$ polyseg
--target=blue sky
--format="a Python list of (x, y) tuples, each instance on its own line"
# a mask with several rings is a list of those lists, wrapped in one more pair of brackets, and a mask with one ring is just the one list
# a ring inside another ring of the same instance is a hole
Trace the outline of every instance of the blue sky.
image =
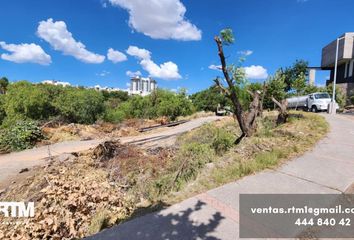
[[(7, 76), (11, 81), (28, 80), (34, 82), (50, 79), (69, 82), (75, 85), (93, 86), (97, 85), (124, 88), (129, 81), (127, 73), (139, 71), (142, 75), (156, 78), (160, 87), (175, 89), (185, 87), (193, 92), (209, 87), (216, 76), (221, 74), (216, 70), (209, 69), (210, 66), (219, 64), (213, 36), (226, 27), (232, 28), (236, 38), (235, 45), (226, 48), (229, 62), (237, 62), (242, 52), (248, 55), (244, 64), (251, 81), (263, 81), (265, 76), (273, 74), (279, 67), (291, 65), (296, 59), (304, 59), (309, 61), (311, 66), (320, 66), (322, 47), (343, 33), (353, 31), (354, 15), (354, 1), (350, 0), (196, 0), (150, 0), (38, 0), (34, 1), (20, 0), (2, 0), (0, 4), (2, 10), (0, 16), (0, 76)], [(329, 72), (317, 73), (317, 84), (323, 84)], [(107, 55), (109, 48), (111, 54)]]

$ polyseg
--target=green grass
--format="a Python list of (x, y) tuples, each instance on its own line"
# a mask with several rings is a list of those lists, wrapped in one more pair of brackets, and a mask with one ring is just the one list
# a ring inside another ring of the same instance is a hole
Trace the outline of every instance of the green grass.
[(91, 222), (88, 228), (88, 232), (87, 230), (88, 235), (92, 235), (99, 232), (103, 229), (109, 226), (110, 215), (108, 211), (103, 209), (101, 209), (97, 211), (97, 212), (91, 220)]
[[(150, 160), (134, 164), (141, 166), (134, 171), (127, 169), (132, 175), (129, 189), (127, 194), (134, 197), (137, 202), (143, 200), (146, 209), (157, 203), (171, 204), (216, 187), (269, 168), (274, 168), (283, 162), (301, 154), (313, 147), (315, 143), (327, 133), (328, 125), (322, 116), (310, 113), (305, 113), (303, 118), (291, 117), (289, 123), (279, 126), (275, 125), (276, 114), (271, 113), (266, 116), (265, 120), (258, 122), (258, 132), (253, 136), (245, 139), (238, 145), (233, 144), (234, 140), (239, 136), (240, 132), (235, 122), (232, 118), (208, 124), (184, 134), (177, 139), (177, 149), (172, 156), (154, 162)], [(102, 219), (98, 216), (98, 222), (92, 229), (98, 229)], [(138, 164), (145, 163), (144, 167)]]
[[(232, 118), (208, 124), (184, 134), (177, 139), (178, 150), (171, 156), (160, 160), (163, 162), (150, 160), (133, 164), (139, 166), (134, 172), (129, 166), (125, 174), (131, 173), (131, 180), (127, 196), (132, 196), (134, 204), (132, 214), (119, 219), (124, 221), (147, 213), (157, 209), (153, 206), (167, 205), (175, 203), (197, 194), (269, 168), (274, 168), (285, 161), (301, 154), (313, 147), (318, 140), (325, 136), (328, 130), (328, 123), (319, 115), (304, 112), (304, 118), (291, 117), (289, 123), (279, 126), (275, 125), (276, 114), (270, 112), (263, 120), (258, 122), (258, 132), (253, 136), (245, 139), (238, 145), (233, 144), (234, 140), (239, 136), (240, 132), (235, 122)], [(107, 225), (111, 225), (112, 220), (104, 211), (93, 218), (89, 229), (91, 233), (98, 232)], [(143, 162), (145, 167), (140, 166)]]
[[(168, 199), (173, 203), (207, 190), (258, 172), (268, 168), (273, 168), (286, 161), (302, 154), (313, 147), (317, 141), (325, 136), (328, 131), (329, 126), (323, 117), (317, 114), (307, 113), (303, 113), (303, 118), (291, 117), (288, 123), (277, 127), (274, 123), (276, 116), (271, 114), (264, 119), (266, 120), (258, 122), (258, 132), (253, 137), (245, 139), (238, 145), (233, 146), (222, 154), (215, 154), (212, 163), (213, 168), (201, 169), (195, 180), (190, 182), (179, 192), (174, 192)], [(215, 124), (210, 124), (192, 132), (180, 139), (182, 142), (187, 140), (189, 141), (206, 139), (204, 133), (216, 132), (215, 128), (225, 129), (230, 128), (230, 124), (237, 125), (231, 120), (222, 124), (222, 126), (215, 126)], [(228, 129), (227, 132), (235, 137), (238, 131), (235, 127), (233, 130)], [(210, 147), (215, 151), (211, 143)]]

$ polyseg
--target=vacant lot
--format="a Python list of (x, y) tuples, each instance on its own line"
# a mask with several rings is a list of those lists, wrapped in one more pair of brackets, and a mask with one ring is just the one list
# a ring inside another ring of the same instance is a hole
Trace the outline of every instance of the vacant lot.
[(275, 114), (269, 112), (258, 125), (258, 133), (251, 138), (246, 139), (236, 146), (232, 143), (240, 133), (232, 118), (226, 118), (218, 122), (207, 124), (179, 137), (173, 148), (163, 148), (143, 149), (135, 146), (121, 144), (117, 142), (106, 142), (93, 150), (53, 159), (49, 165), (35, 169), (34, 174), (21, 182), (14, 184), (0, 196), (1, 200), (36, 201), (36, 218), (23, 221), (15, 226), (0, 225), (0, 238), (14, 238), (19, 235), (24, 239), (69, 239), (90, 235), (106, 227), (180, 200), (203, 191), (223, 184), (264, 169), (276, 166), (282, 162), (302, 153), (309, 149), (327, 133), (328, 125), (320, 115), (305, 113), (291, 117), (289, 123), (275, 127)]

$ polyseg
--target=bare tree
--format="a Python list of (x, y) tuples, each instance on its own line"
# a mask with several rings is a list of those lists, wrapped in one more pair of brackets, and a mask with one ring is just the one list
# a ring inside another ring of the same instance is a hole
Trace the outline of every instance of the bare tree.
[[(219, 58), (220, 58), (222, 73), (223, 71), (224, 78), (227, 84), (227, 88), (223, 85), (220, 78), (215, 79), (216, 84), (222, 91), (231, 101), (233, 106), (233, 113), (237, 120), (241, 130), (242, 134), (235, 142), (237, 144), (245, 137), (249, 137), (253, 135), (257, 128), (256, 118), (259, 114), (260, 108), (260, 91), (253, 92), (249, 92), (253, 99), (250, 104), (248, 109), (243, 109), (239, 96), (236, 90), (237, 86), (237, 74), (235, 74), (236, 69), (232, 68), (228, 68), (225, 57), (223, 49), (223, 44), (227, 45), (232, 44), (234, 40), (231, 29), (226, 29), (221, 32), (221, 36), (215, 36), (214, 39), (217, 45)], [(230, 74), (228, 69), (233, 69), (234, 72)]]
[(259, 111), (258, 116), (262, 118), (263, 118), (263, 106), (265, 97), (267, 90), (267, 84), (265, 81), (263, 84), (262, 93), (259, 106)]
[(286, 123), (289, 116), (288, 112), (287, 111), (287, 107), (288, 103), (286, 99), (284, 99), (280, 102), (273, 97), (272, 96), (272, 100), (278, 107), (279, 114), (277, 118), (277, 125), (281, 124)]

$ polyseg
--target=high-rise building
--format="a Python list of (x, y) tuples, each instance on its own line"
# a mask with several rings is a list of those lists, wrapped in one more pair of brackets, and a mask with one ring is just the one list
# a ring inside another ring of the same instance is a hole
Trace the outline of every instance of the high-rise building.
[(157, 82), (151, 78), (143, 78), (139, 76), (135, 77), (132, 77), (131, 80), (130, 85), (130, 89), (129, 94), (132, 95), (139, 95), (144, 96), (148, 95), (157, 88)]

